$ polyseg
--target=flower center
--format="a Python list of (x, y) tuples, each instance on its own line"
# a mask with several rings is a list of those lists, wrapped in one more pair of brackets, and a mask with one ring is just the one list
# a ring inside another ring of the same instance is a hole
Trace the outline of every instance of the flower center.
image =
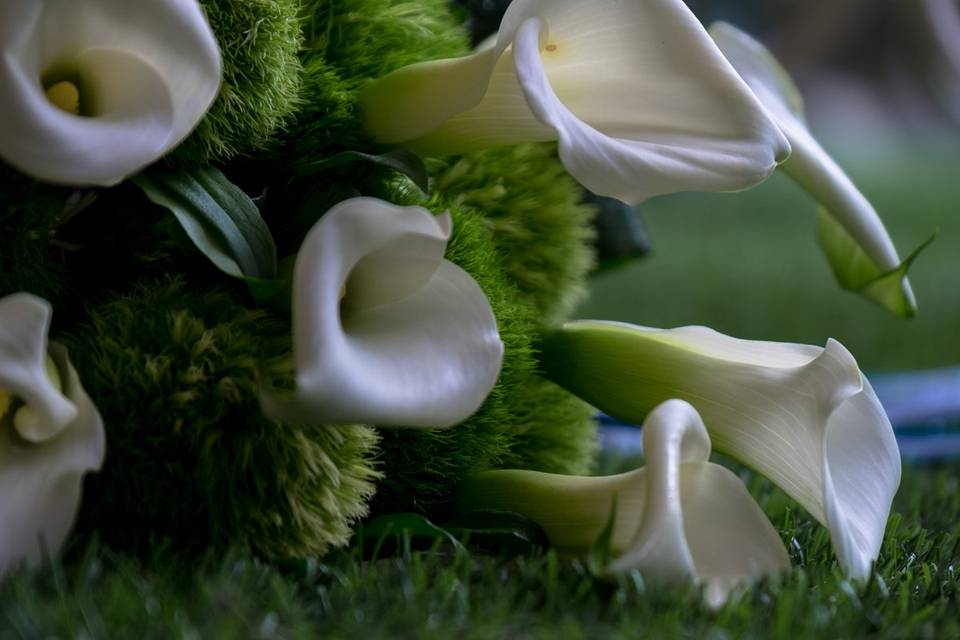
[(64, 80), (54, 84), (46, 89), (46, 96), (51, 103), (60, 109), (68, 113), (75, 115), (80, 115), (80, 91), (76, 84), (68, 80)]
[[(23, 425), (36, 420), (37, 416), (32, 408), (23, 402), (11, 392), (0, 388), (0, 425), (10, 418), (14, 427), (17, 431), (21, 430)], [(44, 365), (46, 374), (52, 386), (59, 392), (63, 393), (63, 381), (55, 361), (47, 354)]]

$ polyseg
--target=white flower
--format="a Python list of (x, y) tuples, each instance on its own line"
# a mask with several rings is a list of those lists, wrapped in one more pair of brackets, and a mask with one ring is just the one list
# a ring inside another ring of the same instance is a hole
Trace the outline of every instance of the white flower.
[(171, 150), (191, 132), (217, 96), (221, 76), (221, 61), (217, 43), (197, 0), (3, 0), (0, 4), (0, 144), (0, 158), (24, 172), (44, 181), (77, 185), (115, 185)]
[(700, 326), (661, 330), (610, 322), (586, 321), (567, 324), (545, 341), (543, 361), (549, 377), (590, 403), (623, 420), (639, 424), (657, 404), (672, 397), (689, 401), (702, 416), (717, 450), (744, 462), (769, 478), (802, 505), (815, 518), (827, 526), (840, 564), (855, 578), (867, 577), (880, 548), (892, 500), (900, 483), (900, 457), (892, 427), (876, 395), (849, 352), (833, 339), (823, 349), (806, 345), (738, 340)]
[(309, 233), (299, 253), (294, 276), (293, 305), (293, 336), (297, 390), (293, 393), (267, 391), (262, 398), (265, 413), (276, 420), (291, 423), (369, 423), (384, 426), (449, 427), (466, 419), (480, 407), (499, 376), (504, 351), (494, 315), (484, 292), (468, 273), (443, 258), (452, 229), (449, 213), (438, 218), (421, 207), (398, 207), (373, 198), (356, 198), (342, 202), (327, 212)]
[(23, 561), (34, 564), (45, 559), (45, 552), (55, 552), (60, 549), (73, 523), (80, 501), (83, 476), (89, 471), (99, 469), (105, 454), (105, 436), (100, 416), (82, 387), (64, 348), (46, 343), (52, 310), (43, 300), (24, 294), (17, 294), (0, 299), (0, 573)]
[(569, 172), (593, 192), (634, 203), (662, 194), (686, 190), (739, 190), (761, 183), (789, 153), (788, 143), (682, 0), (515, 0), (507, 11), (496, 39), (469, 57), (411, 65), (374, 82), (362, 98), (366, 129), (379, 142), (405, 145), (425, 153), (457, 153), (485, 147), (534, 141), (559, 140), (559, 155)]
[(802, 98), (789, 75), (766, 48), (748, 35), (726, 23), (716, 23), (710, 29), (711, 36), (777, 123), (790, 142), (793, 152), (781, 168), (822, 205), (818, 221), (818, 239), (840, 283), (846, 288), (858, 291), (899, 315), (912, 317), (917, 306), (906, 273), (913, 256), (902, 262), (886, 229), (876, 211), (843, 171), (812, 136), (805, 122)]
[(584, 555), (600, 537), (616, 500), (610, 547), (615, 557), (606, 570), (611, 574), (640, 570), (646, 576), (671, 582), (703, 584), (709, 604), (720, 605), (736, 587), (766, 576), (776, 575), (789, 567), (789, 557), (778, 534), (737, 476), (722, 466), (708, 462), (712, 444), (702, 421), (693, 406), (679, 400), (668, 400), (653, 410), (642, 427), (646, 467), (616, 476), (579, 477), (513, 470), (484, 472), (469, 478), (461, 485), (458, 506), (462, 509), (493, 509), (523, 514), (543, 527), (552, 545), (562, 552)]

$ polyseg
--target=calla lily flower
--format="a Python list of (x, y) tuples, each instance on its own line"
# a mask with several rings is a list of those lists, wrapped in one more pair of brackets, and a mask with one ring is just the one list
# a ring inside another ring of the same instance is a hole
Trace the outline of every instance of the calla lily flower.
[(59, 551), (71, 528), (79, 506), (83, 476), (89, 471), (100, 469), (105, 453), (105, 437), (101, 418), (81, 384), (64, 348), (46, 343), (51, 314), (50, 306), (41, 299), (25, 294), (17, 294), (0, 299), (0, 573), (24, 561), (35, 564), (45, 559), (45, 553)]
[(496, 38), (468, 57), (421, 63), (397, 70), (372, 84), (362, 98), (366, 130), (378, 142), (403, 145), (426, 154), (458, 153), (487, 147), (537, 141), (558, 140), (560, 158), (570, 173), (594, 193), (634, 203), (662, 194), (688, 190), (725, 191), (745, 189), (765, 180), (789, 153), (789, 144), (682, 0), (515, 0), (508, 8)]
[(911, 316), (915, 313), (916, 303), (906, 272), (919, 250), (902, 262), (879, 215), (840, 167), (826, 152), (810, 133), (805, 120), (801, 95), (789, 75), (763, 45), (745, 33), (726, 23), (715, 23), (709, 31), (720, 49), (761, 101), (788, 139), (794, 152), (781, 168), (822, 205), (818, 219), (818, 239), (841, 286), (859, 292), (898, 315)]
[(266, 391), (261, 402), (267, 416), (286, 423), (370, 423), (382, 426), (449, 427), (465, 420), (478, 410), (498, 379), (504, 350), (490, 304), (481, 288), (467, 272), (443, 258), (453, 228), (450, 213), (437, 217), (422, 207), (398, 207), (374, 198), (355, 198), (338, 204), (325, 214), (306, 237), (296, 262), (293, 292), (293, 333), (296, 392)]
[(217, 42), (197, 0), (140, 0), (134, 5), (123, 0), (4, 0), (0, 5), (0, 153), (1, 159), (35, 178), (55, 183), (102, 186), (117, 184), (174, 148), (193, 130), (218, 94), (221, 76), (221, 60)]
[(614, 557), (605, 570), (609, 575), (637, 570), (648, 576), (675, 583), (703, 584), (709, 604), (721, 605), (735, 588), (765, 576), (774, 575), (789, 567), (789, 557), (780, 538), (740, 479), (726, 468), (708, 461), (712, 445), (702, 420), (690, 403), (671, 399), (652, 410), (643, 427), (643, 440), (647, 466), (621, 475), (601, 477), (579, 477), (513, 470), (484, 472), (468, 478), (461, 488), (457, 504), (464, 509), (491, 509), (520, 513), (542, 526), (552, 544), (562, 552), (585, 555), (600, 537), (616, 504), (609, 547)]
[(639, 424), (656, 405), (668, 398), (685, 399), (702, 415), (717, 450), (738, 459), (767, 476), (828, 528), (840, 565), (853, 577), (866, 578), (879, 551), (892, 502), (900, 481), (900, 457), (892, 427), (874, 391), (849, 352), (833, 339), (823, 348), (806, 345), (738, 340), (701, 326), (662, 330), (609, 322), (585, 321), (569, 323), (548, 337), (544, 344), (543, 362), (549, 377), (591, 404), (622, 420)]

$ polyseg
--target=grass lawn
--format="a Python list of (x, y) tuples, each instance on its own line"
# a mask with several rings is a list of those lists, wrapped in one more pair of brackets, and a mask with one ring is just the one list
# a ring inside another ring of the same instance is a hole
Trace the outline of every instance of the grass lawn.
[[(441, 548), (365, 562), (349, 551), (318, 560), (268, 564), (239, 553), (186, 563), (165, 552), (150, 560), (124, 558), (85, 542), (54, 568), (15, 574), (0, 584), (0, 638), (203, 638), (590, 637), (681, 637), (730, 638), (869, 637), (960, 638), (960, 464), (906, 469), (875, 577), (866, 585), (850, 583), (837, 571), (826, 530), (760, 477), (742, 473), (784, 539), (796, 568), (780, 582), (761, 585), (717, 611), (706, 610), (693, 591), (648, 584), (637, 573), (612, 584), (595, 581), (582, 565), (547, 553), (508, 559)], [(960, 364), (960, 172), (955, 155), (879, 153), (847, 166), (886, 219), (903, 254), (940, 228), (939, 241), (918, 261), (912, 279), (922, 307), (913, 323), (898, 320), (837, 287), (813, 240), (813, 205), (785, 180), (777, 179), (755, 191), (734, 195), (685, 195), (660, 199), (644, 206), (657, 251), (649, 259), (597, 276), (593, 295), (579, 315), (663, 326), (703, 323), (740, 337), (822, 343), (831, 335), (848, 346), (867, 370), (910, 369)], [(639, 463), (606, 459), (601, 465), (607, 473)]]
[(746, 477), (782, 535), (797, 567), (779, 583), (762, 585), (715, 612), (705, 608), (694, 591), (645, 583), (638, 573), (611, 584), (598, 582), (581, 566), (548, 553), (516, 558), (500, 558), (449, 551), (413, 552), (366, 563), (348, 552), (316, 562), (293, 562), (274, 566), (238, 554), (187, 564), (156, 559), (146, 564), (92, 550), (60, 569), (15, 575), (0, 588), (0, 638), (312, 638), (316, 637), (359, 638), (434, 637), (482, 638), (673, 637), (736, 638), (865, 637), (960, 638), (960, 555), (958, 466), (935, 469), (907, 469), (875, 576), (867, 585), (850, 584), (836, 569), (826, 532), (761, 479)]

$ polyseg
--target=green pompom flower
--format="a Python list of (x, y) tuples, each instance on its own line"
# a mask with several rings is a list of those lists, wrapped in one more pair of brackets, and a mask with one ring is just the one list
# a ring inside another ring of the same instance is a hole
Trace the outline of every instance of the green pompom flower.
[(175, 153), (178, 161), (199, 163), (216, 162), (268, 148), (301, 106), (302, 65), (298, 56), (302, 43), (299, 14), (300, 0), (201, 0), (221, 49), (224, 66), (223, 83), (218, 97), (195, 131)]
[(247, 310), (223, 291), (190, 291), (179, 281), (146, 285), (93, 310), (89, 319), (67, 339), (92, 398), (98, 403), (107, 429), (108, 455), (103, 471), (88, 484), (81, 519), (83, 530), (98, 530), (100, 538), (115, 548), (140, 550), (166, 542), (182, 554), (200, 553), (210, 548), (244, 547), (271, 557), (312, 557), (347, 542), (354, 522), (364, 515), (378, 475), (370, 455), (378, 439), (374, 431), (362, 426), (314, 427), (275, 424), (263, 417), (258, 406), (259, 367), (288, 352), (290, 326), (261, 312)]
[(543, 324), (550, 325), (565, 321), (587, 294), (587, 278), (595, 263), (592, 241), (594, 236), (592, 221), (597, 212), (594, 206), (583, 203), (583, 190), (568, 174), (555, 155), (553, 145), (531, 144), (489, 150), (436, 162), (434, 169), (436, 188), (455, 205), (473, 209), (484, 214), (502, 258), (506, 272), (535, 307)]

